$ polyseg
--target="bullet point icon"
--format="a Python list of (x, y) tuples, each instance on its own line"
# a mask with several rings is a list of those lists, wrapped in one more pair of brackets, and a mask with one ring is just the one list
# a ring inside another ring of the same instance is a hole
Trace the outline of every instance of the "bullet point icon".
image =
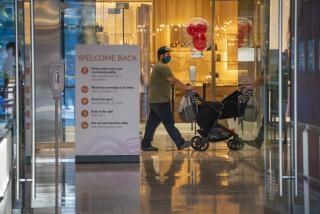
[(89, 70), (87, 67), (82, 67), (81, 69), (81, 73), (85, 75), (88, 74)]
[(82, 130), (83, 129), (87, 129), (89, 126), (90, 125), (86, 122), (82, 122), (81, 125)]
[(90, 101), (86, 98), (82, 98), (81, 101), (81, 102), (83, 105), (87, 105), (89, 102)]
[(88, 117), (88, 113), (89, 114), (87, 110), (82, 110), (81, 112), (81, 116), (84, 117)]
[(88, 86), (82, 86), (81, 88), (81, 92), (84, 93), (88, 93), (89, 89)]

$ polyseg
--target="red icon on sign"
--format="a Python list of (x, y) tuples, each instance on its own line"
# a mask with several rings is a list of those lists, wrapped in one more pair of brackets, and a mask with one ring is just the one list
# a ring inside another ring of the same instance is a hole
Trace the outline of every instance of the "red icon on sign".
[(82, 93), (88, 93), (89, 89), (88, 86), (82, 86), (81, 89)]
[(87, 110), (82, 110), (81, 112), (81, 116), (84, 117), (88, 117), (88, 113), (89, 114)]
[(82, 98), (81, 101), (81, 102), (83, 105), (87, 105), (89, 102), (90, 101), (86, 98)]
[(83, 129), (87, 129), (89, 126), (90, 125), (86, 122), (82, 122), (81, 125), (82, 130)]
[(85, 75), (86, 74), (90, 71), (89, 70), (87, 67), (82, 67), (81, 69), (81, 73)]

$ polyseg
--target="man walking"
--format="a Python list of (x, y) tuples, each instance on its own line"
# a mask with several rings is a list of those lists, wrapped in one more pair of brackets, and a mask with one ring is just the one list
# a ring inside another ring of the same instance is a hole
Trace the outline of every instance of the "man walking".
[(170, 104), (171, 84), (173, 84), (177, 87), (184, 90), (192, 90), (192, 86), (189, 86), (184, 84), (176, 78), (173, 75), (170, 69), (167, 65), (171, 59), (170, 53), (170, 49), (165, 46), (159, 48), (157, 53), (158, 57), (158, 62), (155, 66), (152, 73), (150, 78), (149, 89), (149, 97), (150, 111), (147, 123), (145, 128), (145, 132), (141, 147), (145, 151), (156, 151), (159, 149), (151, 145), (155, 131), (158, 126), (162, 122), (172, 140), (173, 140), (179, 150), (189, 147), (191, 143), (190, 141), (185, 141), (182, 137), (179, 131), (175, 126)]

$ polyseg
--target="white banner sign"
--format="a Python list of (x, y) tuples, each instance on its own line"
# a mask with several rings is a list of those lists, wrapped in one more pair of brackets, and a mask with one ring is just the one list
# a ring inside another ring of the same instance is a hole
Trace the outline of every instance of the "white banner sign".
[(139, 87), (140, 69), (139, 46), (112, 46), (90, 45), (78, 45), (76, 49), (76, 156), (95, 156), (130, 155), (138, 155), (140, 149), (139, 126)]

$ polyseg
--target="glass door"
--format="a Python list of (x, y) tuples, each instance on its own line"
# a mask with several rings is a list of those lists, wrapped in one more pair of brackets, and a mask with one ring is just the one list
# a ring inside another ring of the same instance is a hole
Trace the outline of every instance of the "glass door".
[[(0, 132), (2, 140), (0, 144), (1, 162), (0, 181), (0, 213), (11, 213), (11, 210), (26, 212), (51, 212), (55, 210), (75, 212), (75, 187), (73, 150), (74, 146), (74, 123), (75, 45), (80, 44), (123, 45), (139, 45), (141, 49), (141, 73), (148, 75), (150, 68), (149, 58), (152, 38), (150, 36), (152, 1), (132, 2), (124, 3), (120, 1), (113, 2), (107, 1), (92, 2), (67, 0), (62, 3), (40, 0), (42, 1), (1, 1), (0, 6)], [(48, 81), (49, 63), (59, 61), (66, 63), (65, 90), (61, 99), (61, 110), (58, 105), (58, 110), (61, 115), (58, 122), (64, 130), (61, 147), (68, 150), (60, 153), (59, 164), (55, 164), (54, 151), (55, 131), (54, 127), (55, 107)], [(141, 93), (143, 94), (144, 84), (142, 77), (141, 84)], [(54, 176), (57, 169), (59, 173), (58, 181)], [(11, 167), (14, 179), (10, 180)], [(13, 159), (11, 163), (11, 152)]]
[[(258, 169), (263, 171), (265, 167), (264, 162), (264, 148), (266, 144), (264, 141), (265, 131), (264, 121), (266, 108), (264, 107), (266, 101), (265, 96), (266, 81), (264, 79), (270, 68), (270, 62), (274, 63), (273, 70), (278, 59), (276, 54), (277, 48), (270, 46), (270, 42), (274, 36), (274, 32), (270, 31), (278, 32), (270, 23), (270, 13), (276, 9), (270, 7), (270, 1), (223, 1), (215, 0), (214, 27), (214, 41), (216, 45), (215, 55), (216, 91), (216, 99), (221, 100), (235, 90), (252, 89), (253, 95), (249, 100), (245, 110), (241, 116), (235, 119), (231, 118), (226, 121), (229, 128), (234, 130), (239, 136), (244, 144), (244, 146), (240, 153), (242, 161)], [(271, 34), (272, 38), (269, 38)]]
[(292, 69), (291, 54), (292, 46), (291, 41), (294, 36), (291, 29), (292, 9), (293, 6), (291, 0), (282, 0), (280, 1), (270, 1), (270, 11), (267, 16), (269, 16), (269, 27), (270, 29), (268, 37), (269, 49), (269, 59), (266, 70), (263, 74), (264, 87), (263, 91), (264, 97), (264, 107), (263, 128), (265, 147), (264, 153), (265, 157), (264, 166), (265, 183), (266, 187), (266, 206), (270, 209), (285, 213), (292, 213), (293, 208), (292, 204), (292, 200), (294, 180), (294, 176), (293, 172), (294, 166), (293, 158), (294, 144), (291, 136), (293, 132), (292, 125), (292, 116), (290, 112), (292, 89), (290, 85), (293, 71)]
[[(319, 32), (312, 30), (316, 28), (315, 23), (319, 18), (317, 11), (320, 6), (319, 2), (315, 1), (307, 2), (298, 0), (294, 1), (283, 0), (281, 1), (270, 1), (270, 11), (277, 7), (277, 14), (270, 14), (270, 37), (269, 45), (274, 51), (270, 52), (270, 56), (277, 60), (270, 59), (268, 72), (263, 76), (266, 81), (265, 95), (267, 99), (265, 103), (266, 115), (264, 119), (267, 146), (265, 150), (265, 172), (267, 192), (266, 203), (270, 208), (286, 213), (319, 213), (319, 192), (320, 180), (319, 173), (319, 154), (320, 118), (317, 110), (320, 105), (316, 94), (319, 78)], [(275, 33), (277, 27), (279, 34)], [(275, 27), (273, 32), (271, 25)], [(273, 38), (272, 34), (278, 36)]]
[(130, 1), (126, 2), (116, 1), (100, 1), (93, 3), (74, 1), (65, 1), (61, 12), (62, 32), (62, 58), (64, 59), (66, 68), (65, 85), (65, 90), (63, 100), (63, 104), (64, 138), (65, 142), (74, 142), (74, 131), (75, 83), (75, 48), (77, 44), (90, 44), (113, 45), (139, 45), (141, 53), (141, 83), (140, 87), (141, 95), (141, 119), (145, 118), (148, 110), (147, 99), (147, 89), (146, 84), (150, 70), (150, 55), (152, 38), (150, 33), (152, 13), (152, 1)]
[(320, 75), (320, 33), (316, 24), (320, 17), (319, 13), (320, 5), (319, 1), (309, 1), (296, 0), (293, 14), (295, 14), (294, 19), (291, 20), (295, 37), (294, 44), (294, 80), (292, 85), (294, 86), (293, 108), (294, 122), (294, 141), (296, 150), (294, 151), (295, 181), (293, 203), (294, 213), (300, 213), (309, 214), (318, 213), (320, 209), (320, 161), (319, 157), (320, 149), (320, 115), (318, 110), (320, 106), (318, 95)]
[[(229, 127), (237, 131), (245, 144), (239, 155), (242, 162), (264, 173), (265, 181), (265, 209), (270, 212), (291, 213), (317, 213), (317, 198), (319, 179), (318, 172), (319, 160), (318, 156), (319, 144), (318, 113), (313, 109), (318, 103), (311, 91), (316, 91), (316, 84), (311, 86), (312, 81), (318, 78), (319, 63), (318, 65), (319, 56), (317, 51), (319, 40), (319, 36), (308, 23), (312, 23), (318, 18), (311, 8), (317, 8), (318, 4), (287, 0), (271, 0), (269, 1), (215, 1), (215, 27), (214, 40), (217, 45), (215, 68), (218, 78), (216, 91), (221, 91), (221, 79), (235, 71), (237, 75), (237, 87), (248, 87), (253, 89), (253, 101), (249, 102), (244, 115), (236, 120), (228, 120)], [(234, 19), (238, 20), (237, 25), (233, 26)], [(234, 9), (232, 13), (225, 11)], [(224, 95), (228, 94), (226, 87)]]
[(117, 1), (111, 2), (103, 1), (96, 3), (96, 8), (97, 40), (97, 44), (108, 45), (138, 45), (140, 48), (141, 69), (140, 88), (140, 110), (140, 118), (142, 123), (145, 120), (148, 114), (148, 92), (147, 87), (149, 75), (151, 70), (150, 65), (151, 51), (153, 38), (151, 33), (152, 25), (152, 1), (145, 1), (141, 2), (137, 1)]
[(13, 163), (12, 156), (17, 155), (14, 150), (17, 144), (16, 140), (18, 134), (15, 121), (18, 117), (16, 111), (18, 109), (16, 95), (17, 87), (16, 78), (18, 70), (16, 66), (17, 60), (17, 47), (16, 43), (17, 39), (15, 31), (16, 28), (15, 23), (15, 14), (16, 6), (13, 1), (1, 1), (0, 4), (0, 140), (0, 158), (1, 156), (0, 165), (0, 213), (12, 213), (12, 206), (11, 199), (14, 195), (15, 184), (15, 180), (11, 179), (11, 173), (15, 173), (17, 172), (12, 170), (15, 163)]
[(28, 149), (26, 145), (25, 137), (27, 133), (26, 129), (30, 129), (27, 117), (30, 116), (30, 103), (26, 103), (26, 92), (25, 88), (26, 84), (26, 78), (30, 73), (27, 60), (28, 54), (25, 35), (25, 22), (24, 3), (20, 1), (2, 1), (0, 4), (0, 93), (0, 130), (1, 135), (0, 150), (1, 163), (0, 182), (0, 213), (11, 213), (22, 210), (29, 201), (30, 195), (30, 174), (28, 173), (27, 166), (28, 159), (26, 154)]
[[(139, 44), (143, 49), (145, 57), (142, 63), (148, 67), (147, 56), (149, 52), (148, 47), (144, 42), (148, 42), (149, 37), (142, 39), (142, 34), (147, 34), (150, 22), (147, 17), (151, 17), (151, 2), (135, 2), (123, 3), (102, 1), (96, 2), (76, 1), (70, 0), (58, 4), (51, 1), (36, 1), (34, 13), (35, 17), (35, 43), (36, 78), (36, 100), (37, 104), (36, 127), (41, 128), (49, 127), (49, 133), (55, 129), (49, 125), (53, 124), (48, 118), (54, 119), (52, 100), (52, 95), (47, 95), (45, 100), (43, 96), (48, 89), (44, 84), (47, 79), (47, 75), (40, 75), (48, 68), (49, 62), (55, 60), (64, 62), (65, 66), (65, 89), (61, 99), (61, 126), (63, 130), (60, 148), (66, 148), (70, 152), (60, 152), (58, 168), (59, 175), (58, 184), (58, 207), (62, 210), (71, 210), (75, 208), (74, 201), (75, 197), (74, 156), (75, 130), (74, 126), (75, 120), (74, 116), (75, 100), (75, 51), (76, 45), (83, 44), (118, 45), (135, 45)], [(36, 209), (46, 209), (51, 210), (57, 207), (55, 199), (56, 190), (54, 172), (55, 172), (54, 155), (50, 150), (46, 152), (41, 151), (37, 152), (33, 166), (38, 170), (33, 171), (34, 178), (32, 188), (32, 206)], [(37, 133), (36, 143), (38, 150), (47, 149), (42, 142), (42, 138), (49, 141), (46, 146), (54, 141), (54, 134), (49, 140), (47, 136), (41, 136), (42, 131)], [(41, 20), (46, 20), (53, 25), (47, 26), (51, 31), (43, 30)], [(56, 8), (54, 13), (49, 13), (49, 8)], [(49, 20), (55, 20), (55, 24), (47, 20)], [(41, 50), (49, 50), (43, 53)], [(41, 67), (46, 69), (40, 70)]]

